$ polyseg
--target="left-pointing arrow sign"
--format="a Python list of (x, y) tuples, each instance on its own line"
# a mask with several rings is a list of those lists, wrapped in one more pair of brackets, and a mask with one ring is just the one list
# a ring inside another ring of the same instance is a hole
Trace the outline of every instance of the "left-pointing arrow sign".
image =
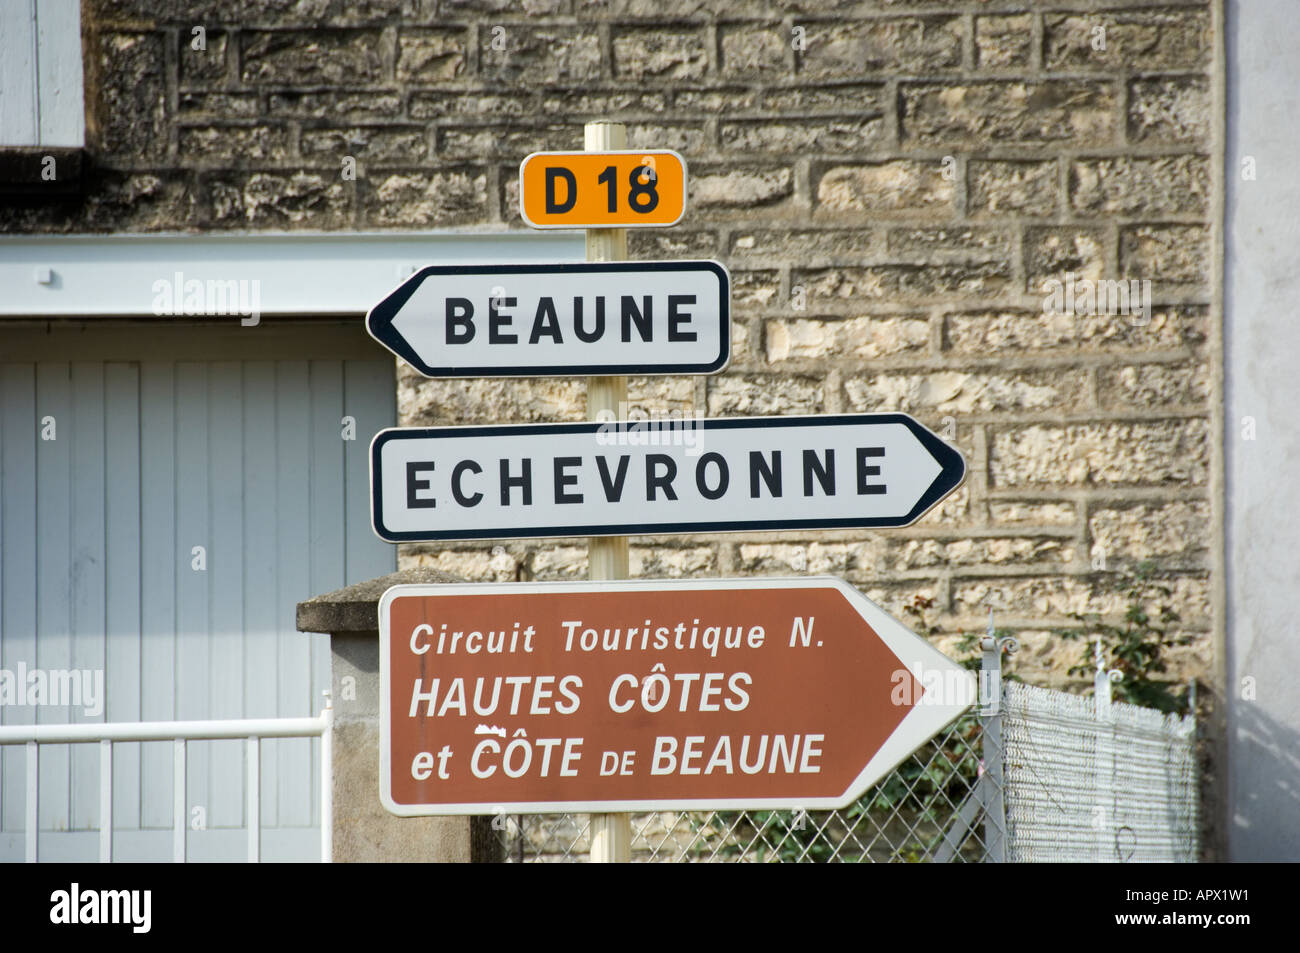
[(646, 262), (428, 266), (416, 272), (367, 313), (366, 327), (371, 336), (422, 374), (431, 377), (595, 376), (717, 373), (727, 365), (730, 353), (729, 274), (715, 261), (656, 261)]

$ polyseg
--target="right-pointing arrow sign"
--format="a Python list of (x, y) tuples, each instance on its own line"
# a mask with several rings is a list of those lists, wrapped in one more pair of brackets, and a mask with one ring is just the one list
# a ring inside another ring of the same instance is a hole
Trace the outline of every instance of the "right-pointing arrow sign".
[(389, 541), (615, 535), (906, 526), (958, 487), (965, 477), (965, 461), (956, 450), (907, 414), (885, 414), (558, 424), (384, 430), (375, 436), (371, 452), (373, 523), (377, 535)]
[(531, 811), (601, 811), (783, 807), (845, 807), (976, 700), (975, 678), (838, 578), (814, 577), (789, 579), (679, 580), (393, 587), (380, 599), (381, 797), (388, 810), (402, 815)]

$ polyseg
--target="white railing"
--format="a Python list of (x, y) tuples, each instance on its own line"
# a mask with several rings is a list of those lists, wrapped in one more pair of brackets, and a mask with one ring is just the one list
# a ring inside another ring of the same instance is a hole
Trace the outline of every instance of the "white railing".
[(0, 746), (24, 744), (26, 748), (26, 793), (25, 860), (31, 864), (38, 861), (39, 745), (99, 743), (100, 771), (99, 862), (112, 862), (113, 841), (112, 806), (112, 744), (120, 742), (173, 741), (173, 862), (186, 862), (187, 776), (187, 743), (192, 740), (245, 739), (247, 768), (248, 862), (260, 861), (261, 831), (260, 743), (263, 738), (314, 737), (322, 738), (320, 790), (321, 828), (321, 861), (328, 864), (332, 857), (332, 703), (327, 692), (325, 706), (317, 717), (193, 721), (0, 726)]

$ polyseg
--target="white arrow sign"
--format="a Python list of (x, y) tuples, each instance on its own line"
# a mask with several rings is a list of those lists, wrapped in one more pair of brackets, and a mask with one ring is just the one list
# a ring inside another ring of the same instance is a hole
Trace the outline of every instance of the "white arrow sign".
[(615, 535), (901, 526), (910, 524), (960, 485), (966, 475), (963, 456), (909, 415), (889, 414), (585, 423), (383, 430), (371, 444), (372, 523), (379, 537), (391, 541)]
[(713, 260), (550, 264), (428, 266), (415, 273), (369, 312), (365, 323), (371, 336), (427, 377), (512, 377), (516, 376), (710, 374), (725, 368), (730, 356), (729, 273)]

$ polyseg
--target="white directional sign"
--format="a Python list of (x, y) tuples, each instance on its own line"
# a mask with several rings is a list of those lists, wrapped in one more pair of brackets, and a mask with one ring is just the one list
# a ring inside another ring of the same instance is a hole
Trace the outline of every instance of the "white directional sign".
[(908, 414), (883, 414), (456, 427), (387, 429), (378, 433), (371, 444), (372, 523), (379, 537), (391, 541), (615, 535), (902, 526), (912, 523), (964, 481), (963, 456)]
[(709, 374), (725, 368), (730, 356), (730, 279), (725, 267), (714, 261), (657, 261), (549, 264), (428, 266), (416, 272), (370, 311), (365, 322), (371, 336), (427, 377), (512, 377), (519, 376)]

